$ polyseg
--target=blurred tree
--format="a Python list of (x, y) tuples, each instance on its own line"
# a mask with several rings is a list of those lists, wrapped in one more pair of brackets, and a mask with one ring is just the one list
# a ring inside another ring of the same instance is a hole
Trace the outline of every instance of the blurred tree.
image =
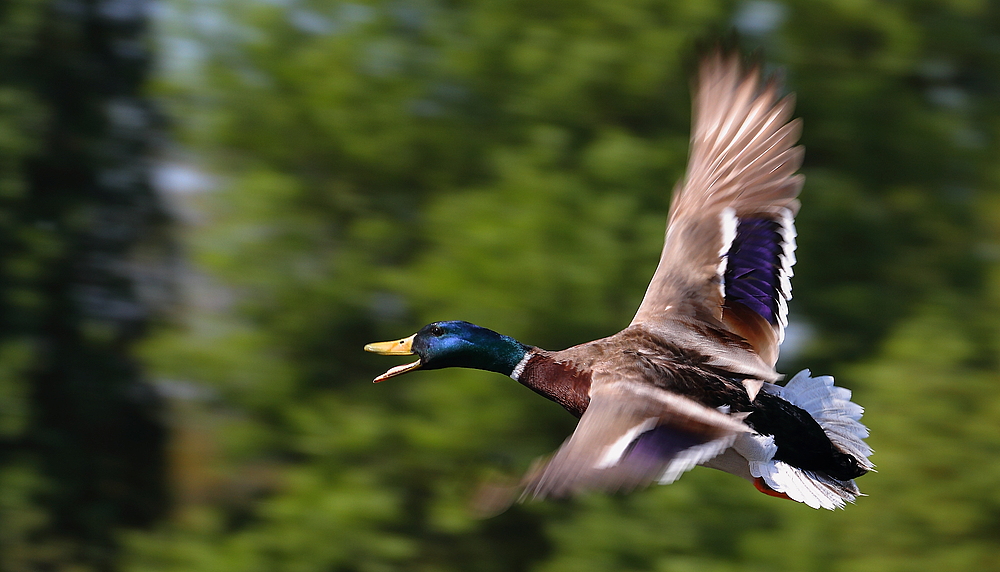
[(0, 530), (0, 570), (110, 570), (115, 568), (118, 528), (151, 524), (165, 509), (163, 449), (165, 444), (159, 399), (129, 352), (144, 332), (155, 300), (141, 294), (162, 291), (163, 283), (149, 260), (165, 246), (164, 217), (150, 183), (149, 151), (156, 120), (143, 91), (150, 58), (145, 45), (148, 10), (146, 2), (42, 1), (14, 0), (0, 5), (0, 251)]
[[(189, 55), (166, 76), (162, 91), (183, 139), (224, 188), (194, 199), (205, 216), (187, 241), (191, 255), (223, 294), (208, 302), (194, 290), (185, 319), (144, 346), (149, 363), (165, 376), (209, 389), (178, 405), (177, 439), (179, 511), (158, 533), (130, 534), (129, 570), (683, 570), (996, 569), (995, 431), (1000, 416), (991, 382), (997, 376), (996, 176), (1000, 15), (992, 3), (929, 1), (882, 3), (871, 0), (531, 2), (401, 0), (350, 3), (300, 0), (280, 3), (174, 2), (166, 13), (166, 48)], [(594, 495), (568, 502), (521, 505), (493, 519), (475, 520), (466, 506), (480, 481), (500, 473), (518, 476), (534, 456), (553, 450), (574, 427), (570, 416), (515, 384), (483, 372), (442, 371), (367, 385), (387, 364), (360, 352), (363, 342), (406, 334), (432, 319), (468, 319), (543, 347), (560, 348), (614, 332), (629, 322), (658, 258), (671, 187), (684, 171), (688, 134), (688, 79), (695, 40), (732, 26), (784, 68), (805, 122), (806, 162), (794, 318), (816, 331), (801, 357), (783, 363), (835, 374), (867, 405), (880, 472), (860, 481), (873, 496), (835, 515), (768, 498), (727, 475), (699, 469), (675, 484), (619, 498)]]

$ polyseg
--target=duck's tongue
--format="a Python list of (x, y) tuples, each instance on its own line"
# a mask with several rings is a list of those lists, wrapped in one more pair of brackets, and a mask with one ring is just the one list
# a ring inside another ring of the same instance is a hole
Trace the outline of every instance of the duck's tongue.
[(397, 376), (407, 372), (415, 370), (420, 368), (422, 364), (420, 360), (411, 363), (393, 367), (381, 375), (380, 375), (373, 380), (373, 383), (377, 383), (385, 380), (389, 378)]

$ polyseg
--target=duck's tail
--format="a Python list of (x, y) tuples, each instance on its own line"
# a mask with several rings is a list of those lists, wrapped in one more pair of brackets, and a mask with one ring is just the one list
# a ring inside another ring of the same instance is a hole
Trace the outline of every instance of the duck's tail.
[[(875, 468), (868, 458), (874, 452), (863, 440), (870, 435), (867, 428), (859, 422), (864, 409), (850, 400), (851, 391), (835, 386), (832, 376), (811, 377), (808, 369), (797, 373), (785, 386), (766, 384), (763, 390), (804, 410), (814, 418), (837, 449), (853, 458), (862, 474)], [(861, 495), (853, 479), (841, 480), (822, 473), (797, 468), (774, 458), (777, 449), (773, 437), (756, 434), (746, 434), (733, 447), (749, 461), (751, 474), (760, 490), (802, 502), (813, 508), (840, 509)]]

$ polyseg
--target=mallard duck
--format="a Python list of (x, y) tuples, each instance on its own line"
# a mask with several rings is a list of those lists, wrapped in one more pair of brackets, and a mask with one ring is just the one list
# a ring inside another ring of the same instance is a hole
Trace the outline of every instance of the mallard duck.
[(840, 508), (860, 495), (854, 480), (873, 469), (859, 406), (850, 401), (850, 391), (834, 386), (831, 376), (812, 377), (806, 369), (781, 386), (775, 366), (787, 319), (796, 236), (793, 223), (804, 178), (798, 173), (804, 149), (797, 145), (802, 121), (793, 118), (794, 96), (781, 97), (777, 79), (762, 80), (759, 65), (745, 66), (740, 55), (716, 50), (701, 59), (693, 96), (693, 129), (686, 178), (675, 188), (661, 258), (635, 317), (625, 329), (611, 336), (559, 351), (546, 351), (465, 321), (435, 321), (403, 340), (368, 344), (364, 350), (384, 355), (418, 355), (418, 361), (395, 367), (374, 379), (376, 383), (414, 370), (459, 367), (486, 370), (506, 375), (565, 408), (580, 420), (574, 432), (549, 460), (528, 473), (522, 484), (524, 497), (560, 497), (588, 489), (611, 491), (672, 482), (698, 464), (747, 478), (760, 492), (828, 509)]

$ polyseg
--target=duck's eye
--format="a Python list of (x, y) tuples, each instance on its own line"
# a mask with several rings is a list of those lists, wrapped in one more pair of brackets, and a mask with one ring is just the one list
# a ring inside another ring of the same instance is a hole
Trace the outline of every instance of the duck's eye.
[(428, 333), (433, 336), (441, 336), (445, 334), (445, 333), (444, 329), (439, 326), (434, 326), (429, 329)]

